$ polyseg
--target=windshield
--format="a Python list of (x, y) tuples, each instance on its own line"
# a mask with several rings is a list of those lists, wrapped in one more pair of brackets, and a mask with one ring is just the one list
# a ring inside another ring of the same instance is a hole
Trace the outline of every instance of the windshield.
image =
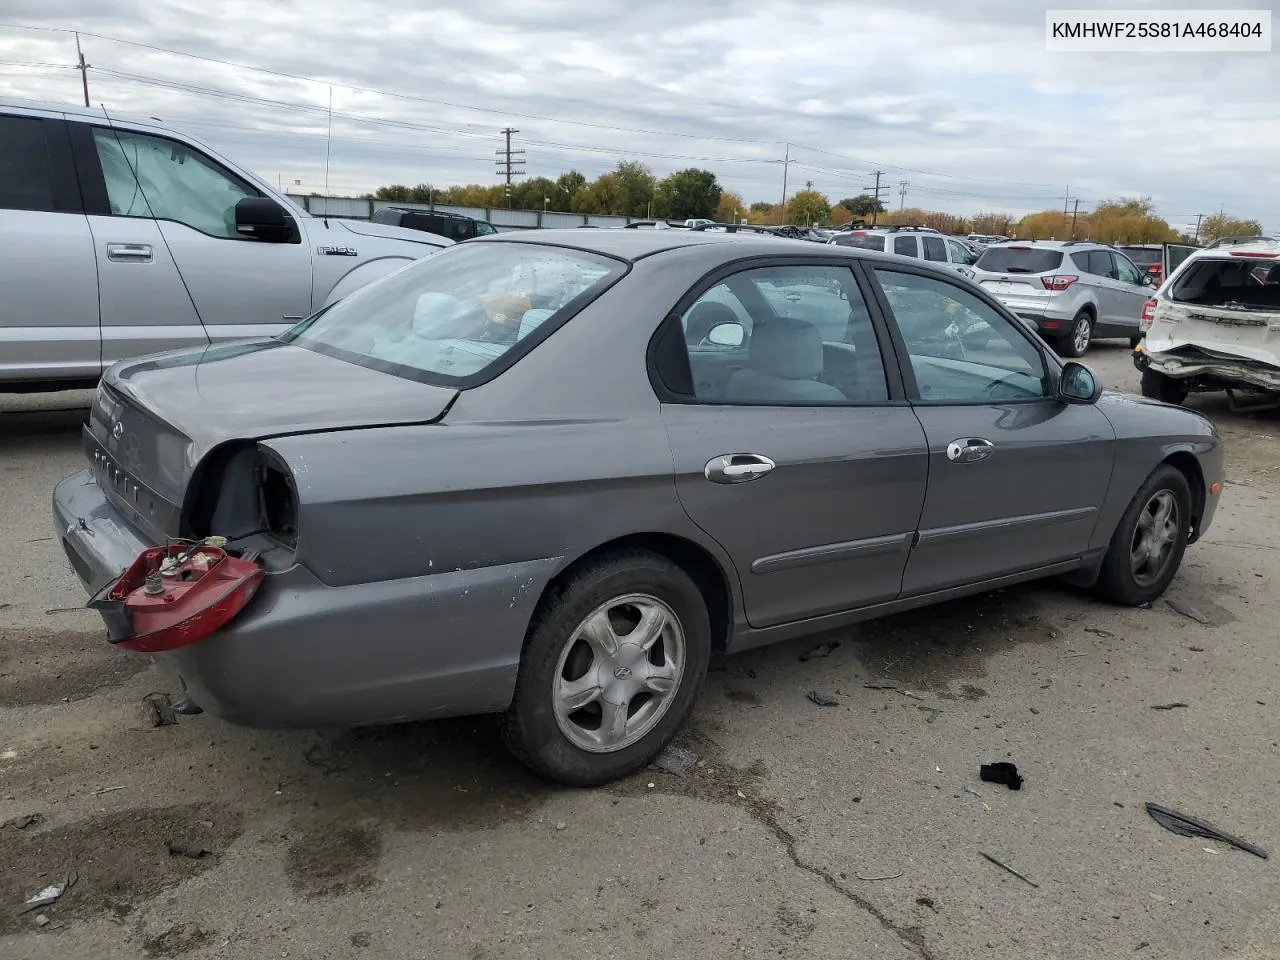
[(831, 242), (835, 245), (842, 245), (884, 252), (884, 235), (851, 233), (836, 236)]
[(553, 328), (594, 298), (624, 269), (621, 263), (583, 252), (534, 244), (490, 242), (455, 246), (416, 262), (361, 289), (285, 333), (282, 340), (411, 379), (451, 382), (476, 376), (495, 363), (545, 324)]
[(1129, 257), (1136, 264), (1143, 266), (1162, 264), (1163, 260), (1163, 251), (1159, 249), (1154, 249), (1142, 247), (1122, 246), (1118, 248)]
[(975, 267), (984, 271), (1000, 273), (1020, 273), (1037, 274), (1054, 270), (1061, 266), (1063, 255), (1060, 250), (1025, 247), (1001, 247), (989, 247), (976, 262)]
[(1270, 312), (1280, 311), (1280, 255), (1275, 259), (1236, 258), (1226, 259), (1206, 259), (1189, 265), (1170, 292), (1170, 298), (1175, 301), (1210, 307), (1221, 307)]

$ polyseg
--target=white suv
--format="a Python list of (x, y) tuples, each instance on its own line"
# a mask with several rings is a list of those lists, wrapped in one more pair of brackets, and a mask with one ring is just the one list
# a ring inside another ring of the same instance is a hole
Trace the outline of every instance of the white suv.
[[(1233, 407), (1263, 408), (1280, 407), (1280, 241), (1266, 239), (1232, 246), (1213, 247), (1192, 253), (1173, 273), (1143, 309), (1144, 340), (1134, 349), (1134, 363), (1142, 374), (1142, 394), (1165, 402), (1181, 403), (1190, 392), (1225, 390)], [(1256, 395), (1242, 402), (1236, 400), (1236, 390)]]
[(259, 178), (154, 119), (125, 118), (83, 108), (0, 99), (0, 355), (0, 391), (31, 391), (92, 385), (113, 362), (163, 350), (278, 334), (322, 307), (373, 280), (453, 242), (431, 233), (374, 223), (314, 218)]
[(972, 278), (974, 274), (971, 268), (976, 258), (971, 250), (959, 240), (945, 236), (932, 228), (917, 226), (892, 226), (881, 228), (858, 228), (838, 234), (827, 240), (829, 244), (850, 246), (931, 261), (944, 264), (967, 278)]

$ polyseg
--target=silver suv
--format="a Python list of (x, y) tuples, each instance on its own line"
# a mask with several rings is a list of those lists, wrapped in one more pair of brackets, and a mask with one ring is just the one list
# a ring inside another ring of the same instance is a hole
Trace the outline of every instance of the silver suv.
[(453, 243), (443, 236), (385, 224), (312, 217), (262, 179), (152, 118), (127, 118), (101, 110), (0, 99), (0, 367), (0, 392), (43, 390), (92, 385), (112, 362), (164, 350), (279, 334), (303, 318), (373, 280)]
[(827, 241), (829, 244), (850, 246), (936, 262), (947, 266), (964, 276), (972, 278), (975, 257), (967, 245), (956, 239), (945, 236), (931, 228), (919, 226), (892, 226), (880, 228), (860, 228), (837, 234)]
[(1084, 241), (1013, 241), (989, 247), (974, 265), (975, 281), (1017, 315), (1033, 324), (1063, 357), (1082, 357), (1094, 338), (1123, 337), (1135, 344), (1140, 336), (1139, 328), (1143, 307), (1149, 297), (1152, 280), (1126, 256), (1108, 245)]

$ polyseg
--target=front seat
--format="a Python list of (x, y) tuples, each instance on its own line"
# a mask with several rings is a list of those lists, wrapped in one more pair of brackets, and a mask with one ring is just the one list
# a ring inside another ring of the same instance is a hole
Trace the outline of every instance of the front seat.
[(815, 379), (823, 372), (824, 356), (820, 333), (814, 325), (804, 321), (785, 317), (755, 325), (750, 343), (747, 366), (734, 372), (729, 378), (724, 402), (792, 404), (842, 402), (848, 399), (838, 388)]

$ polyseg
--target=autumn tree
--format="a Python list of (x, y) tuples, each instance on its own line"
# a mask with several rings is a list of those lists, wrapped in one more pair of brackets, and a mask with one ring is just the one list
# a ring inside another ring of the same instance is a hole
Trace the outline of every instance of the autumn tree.
[(841, 200), (838, 205), (843, 207), (856, 217), (867, 217), (874, 213), (881, 214), (886, 212), (883, 202), (874, 196), (865, 193), (854, 197)]
[(392, 185), (382, 186), (375, 191), (375, 198), (379, 200), (395, 202), (408, 202), (410, 189), (407, 185), (393, 184)]
[(939, 211), (930, 211), (919, 208), (906, 208), (898, 211), (892, 211), (883, 218), (883, 222), (892, 225), (916, 225), (929, 227), (943, 233), (950, 234), (968, 233), (969, 223), (965, 218)]
[(1065, 217), (1061, 210), (1047, 210), (1033, 214), (1029, 214), (1019, 219), (1014, 228), (1014, 234), (1020, 239), (1067, 239), (1069, 231), (1069, 216)]
[(851, 222), (857, 218), (853, 212), (845, 206), (843, 201), (831, 209), (828, 216), (828, 222), (833, 225), (843, 225)]
[(788, 211), (791, 222), (801, 226), (807, 226), (813, 223), (825, 223), (832, 207), (827, 197), (813, 190), (804, 190), (795, 194), (788, 203)]
[(982, 212), (974, 215), (970, 220), (971, 232), (987, 236), (1008, 236), (1014, 225), (1014, 219), (1008, 215), (989, 212)]
[(653, 203), (654, 215), (674, 219), (713, 218), (721, 199), (722, 190), (714, 173), (690, 167), (672, 174), (656, 184)]
[(746, 215), (748, 209), (743, 198), (739, 194), (722, 190), (714, 215), (715, 220), (721, 223), (736, 222)]
[(1262, 226), (1259, 221), (1242, 219), (1223, 214), (1214, 214), (1205, 218), (1201, 224), (1199, 235), (1201, 243), (1209, 243), (1225, 237), (1240, 236), (1257, 236), (1263, 233)]
[[(1074, 235), (1102, 243), (1130, 242), (1135, 243), (1153, 243), (1176, 242), (1179, 234), (1164, 220), (1155, 214), (1150, 197), (1141, 197), (1102, 202), (1087, 216), (1079, 219), (1075, 225)], [(1071, 233), (1070, 217), (1068, 219), (1067, 234)]]

